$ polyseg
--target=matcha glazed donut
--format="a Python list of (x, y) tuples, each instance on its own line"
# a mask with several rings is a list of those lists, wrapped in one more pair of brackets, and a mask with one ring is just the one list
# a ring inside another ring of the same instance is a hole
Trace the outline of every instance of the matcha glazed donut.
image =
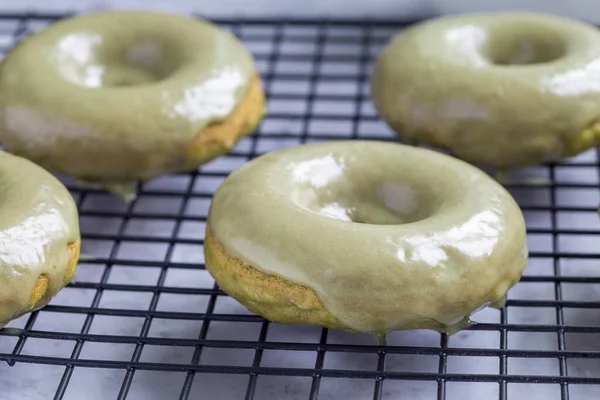
[(375, 62), (371, 79), (371, 95), (377, 112), (391, 127), (410, 142), (419, 142), (449, 150), (455, 155), (467, 161), (500, 169), (507, 169), (557, 160), (575, 155), (600, 143), (600, 33), (594, 26), (558, 17), (529, 13), (498, 12), (447, 16), (424, 22), (404, 30), (390, 40)]
[(71, 279), (75, 271), (79, 255), (80, 241), (77, 209), (69, 192), (54, 176), (28, 160), (0, 151), (0, 176), (2, 212), (0, 218), (0, 328), (12, 320), (46, 305)]
[(469, 315), (487, 305), (502, 302), (508, 289), (519, 280), (528, 258), (523, 215), (510, 194), (499, 184), (480, 170), (461, 160), (429, 150), (399, 144), (371, 141), (341, 141), (305, 145), (273, 152), (255, 159), (229, 175), (217, 190), (210, 207), (204, 249), (207, 268), (221, 288), (252, 311), (272, 321), (289, 324), (308, 324), (383, 335), (395, 329), (431, 329), (452, 333), (469, 323)]
[(212, 23), (174, 14), (128, 11), (111, 11), (83, 15), (59, 21), (20, 42), (0, 64), (0, 140), (7, 150), (31, 160), (50, 170), (74, 176), (81, 182), (98, 185), (130, 199), (133, 194), (133, 182), (146, 180), (164, 173), (193, 170), (201, 164), (227, 152), (241, 137), (252, 132), (263, 116), (265, 109), (263, 89), (251, 55), (235, 37)]

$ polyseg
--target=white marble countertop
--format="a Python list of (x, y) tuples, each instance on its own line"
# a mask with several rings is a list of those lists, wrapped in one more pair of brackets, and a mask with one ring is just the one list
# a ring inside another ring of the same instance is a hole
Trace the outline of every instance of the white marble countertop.
[[(17, 363), (13, 368), (0, 361), (0, 400), (44, 400), (53, 397), (64, 371), (62, 366)], [(339, 7), (340, 1), (305, 0), (302, 15), (322, 12), (345, 16), (416, 16), (431, 10), (412, 0), (345, 1), (353, 7)], [(108, 400), (116, 398), (125, 374), (125, 370), (75, 368), (64, 399)], [(178, 2), (170, 8), (180, 11), (198, 11), (216, 15), (288, 15), (295, 1), (205, 1), (196, 8), (198, 2)], [(163, 372), (137, 371), (127, 400), (169, 400), (178, 398), (186, 372)], [(189, 399), (235, 400), (244, 398), (248, 377), (240, 375), (197, 374)], [(258, 380), (255, 399), (260, 400), (307, 400), (311, 382), (310, 378), (261, 376)], [(320, 400), (370, 399), (373, 395), (373, 380), (323, 378)], [(383, 398), (387, 400), (409, 399), (428, 400), (437, 398), (436, 382), (385, 380)], [(173, 320), (154, 318), (148, 335), (165, 338), (196, 339), (202, 324), (199, 320)], [(509, 331), (507, 347), (513, 350), (558, 350), (557, 333)], [(499, 357), (449, 356), (446, 372), (461, 374), (498, 374)], [(386, 370), (409, 372), (438, 372), (438, 355), (388, 354), (386, 361)], [(96, 316), (89, 333), (129, 336), (139, 336), (143, 319), (112, 316)], [(217, 322), (210, 323), (208, 339), (257, 341), (261, 323)], [(254, 350), (226, 348), (204, 348), (199, 364), (251, 366)], [(446, 400), (475, 400), (498, 398), (497, 383), (464, 383), (448, 382)], [(79, 332), (85, 315), (41, 311), (35, 324), (37, 331)], [(346, 353), (326, 352), (325, 368), (356, 370), (375, 370), (377, 353)], [(559, 375), (559, 363), (557, 358), (529, 358), (509, 357), (508, 374)], [(261, 366), (314, 368), (316, 352), (265, 350)], [(508, 384), (509, 400), (557, 400), (561, 398), (559, 385), (530, 383)], [(170, 347), (145, 345), (141, 358), (143, 362), (187, 364), (195, 351), (191, 346)], [(148, 309), (151, 293), (106, 290), (99, 307), (143, 310)], [(321, 330), (313, 327), (293, 327), (271, 323), (266, 341), (318, 343)], [(508, 324), (556, 325), (555, 308), (508, 307)], [(156, 285), (159, 268), (131, 267), (114, 265), (108, 283)], [(131, 344), (113, 344), (85, 342), (80, 359), (129, 360), (135, 346)], [(501, 344), (498, 331), (464, 331), (450, 338), (449, 347), (495, 349)], [(164, 285), (176, 288), (212, 288), (213, 281), (205, 271), (171, 268)], [(76, 344), (71, 340), (28, 339), (22, 354), (68, 357)], [(157, 310), (205, 312), (209, 297), (168, 294), (161, 294)], [(117, 256), (124, 259), (163, 260), (167, 245), (123, 242)], [(523, 300), (554, 300), (556, 287), (551, 283), (520, 282), (510, 293), (509, 298)], [(578, 190), (565, 188), (556, 190), (557, 202), (562, 205), (596, 207), (600, 200), (598, 189)], [(394, 332), (389, 338), (389, 345), (438, 347), (440, 339), (438, 334), (426, 331)], [(43, 10), (85, 9), (117, 5), (127, 8), (149, 3), (140, 1), (74, 1), (61, 0), (44, 5)], [(268, 131), (297, 132), (297, 121), (270, 121), (265, 124), (265, 136), (259, 140), (258, 149), (262, 152), (294, 144), (294, 140), (269, 140)], [(598, 250), (598, 235), (560, 235), (557, 242), (561, 251), (589, 253)], [(594, 213), (560, 212), (557, 216), (557, 226), (567, 229), (600, 229), (598, 218)], [(598, 183), (598, 172), (594, 167), (557, 168), (556, 180), (567, 183)], [(179, 199), (145, 196), (138, 201), (134, 210), (146, 213), (171, 213), (180, 206)], [(127, 222), (125, 233), (133, 235), (147, 235), (172, 229), (172, 221), (134, 219)], [(588, 301), (600, 298), (600, 285), (561, 284), (563, 299), (571, 301)], [(89, 306), (96, 290), (67, 288), (53, 300), (52, 305)], [(562, 259), (562, 275), (599, 276), (598, 260)], [(600, 359), (571, 358), (567, 362), (570, 376), (595, 377), (600, 376)], [(82, 219), (82, 231), (90, 233), (114, 233), (124, 221), (117, 218), (87, 218)], [(565, 308), (565, 324), (600, 325), (598, 309)], [(600, 351), (598, 335), (567, 333), (566, 350)], [(82, 206), (88, 210), (123, 211), (123, 204), (107, 195), (90, 195)], [(374, 345), (373, 337), (330, 330), (327, 343)], [(171, 262), (203, 262), (201, 246), (176, 245)], [(97, 283), (104, 270), (102, 265), (87, 263), (84, 259), (77, 271), (75, 281)], [(516, 190), (513, 194), (523, 204), (548, 204), (547, 190)], [(215, 307), (215, 313), (248, 315), (249, 311), (228, 297), (220, 296)], [(152, 190), (179, 190), (187, 184), (186, 177), (159, 178), (148, 185)], [(570, 385), (570, 400), (597, 399), (600, 387), (591, 385)], [(525, 276), (552, 275), (552, 258), (531, 259)], [(529, 235), (530, 250), (542, 252), (556, 251), (550, 234)], [(100, 240), (87, 240), (82, 251), (93, 257), (106, 257), (113, 244)], [(549, 228), (552, 218), (549, 211), (526, 212), (528, 227)], [(209, 164), (205, 171), (230, 171), (240, 166), (240, 158), (223, 157)], [(40, 10), (39, 2), (30, 0), (3, 0), (0, 8), (8, 10)], [(203, 223), (187, 222), (180, 227), (179, 238), (202, 239)], [(359, 54), (358, 43), (331, 44), (327, 51), (339, 54)], [(355, 83), (343, 83), (322, 87), (325, 92), (347, 94), (357, 90)], [(198, 199), (189, 203), (185, 212), (191, 215), (206, 215), (208, 202)], [(269, 106), (279, 112), (299, 112), (307, 103), (280, 102)], [(499, 322), (500, 312), (487, 308), (473, 317), (476, 322)], [(282, 43), (282, 50), (294, 54), (310, 51), (311, 43)], [(17, 338), (0, 335), (0, 352), (12, 352)], [(219, 181), (207, 178), (196, 181), (199, 190), (213, 190)], [(522, 175), (548, 178), (546, 168), (525, 169)], [(589, 151), (569, 161), (597, 162), (595, 151)], [(302, 91), (300, 87), (274, 83), (271, 89), (275, 91)], [(389, 135), (383, 124), (371, 123), (366, 131)], [(265, 52), (270, 43), (257, 42), (249, 44), (252, 50)], [(344, 132), (347, 126), (341, 121), (339, 126), (326, 126), (332, 132)], [(296, 72), (307, 66), (295, 63), (285, 67)], [(26, 321), (26, 317), (12, 323), (11, 327), (22, 328)], [(248, 151), (250, 140), (243, 140), (237, 148)], [(0, 23), (0, 42), (10, 41), (2, 35)], [(371, 105), (365, 105), (365, 113), (373, 112)], [(336, 111), (336, 105), (328, 105), (328, 112)], [(351, 28), (342, 34), (352, 37)], [(154, 3), (151, 8), (165, 8)], [(438, 12), (444, 6), (438, 1)], [(547, 4), (559, 7), (554, 1)]]

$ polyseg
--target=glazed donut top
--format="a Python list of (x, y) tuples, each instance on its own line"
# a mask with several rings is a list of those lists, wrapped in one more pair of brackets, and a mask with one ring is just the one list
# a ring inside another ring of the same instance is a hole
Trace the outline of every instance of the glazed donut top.
[(480, 306), (503, 298), (507, 289), (519, 279), (527, 257), (524, 220), (519, 208), (506, 190), (479, 170), (462, 161), (433, 151), (396, 144), (370, 141), (340, 141), (306, 145), (277, 151), (261, 156), (232, 173), (217, 190), (212, 201), (208, 224), (211, 234), (232, 256), (261, 271), (313, 289), (327, 310), (349, 328), (362, 332), (385, 333), (418, 319), (432, 320), (435, 326), (446, 328), (458, 323)]
[[(20, 149), (19, 154), (31, 159), (42, 160), (47, 168), (80, 176), (97, 174), (108, 179), (127, 179), (128, 169), (135, 170), (145, 167), (140, 179), (170, 170), (179, 160), (194, 137), (209, 124), (224, 120), (244, 97), (250, 81), (257, 73), (251, 56), (235, 37), (212, 23), (185, 16), (165, 13), (129, 11), (109, 11), (82, 15), (59, 21), (25, 39), (12, 50), (0, 66), (0, 97), (3, 139), (8, 148), (23, 142), (26, 135), (27, 149)], [(92, 146), (98, 154), (113, 154), (91, 163), (89, 156), (79, 150), (85, 146)], [(69, 171), (60, 171), (59, 165), (64, 158), (69, 158)], [(126, 154), (144, 154), (142, 161)], [(116, 174), (115, 165), (123, 165)], [(12, 138), (21, 135), (21, 141)]]
[[(399, 131), (410, 135), (414, 131), (427, 132), (435, 144), (449, 148), (462, 158), (499, 167), (524, 165), (540, 161), (553, 160), (560, 156), (571, 155), (600, 141), (600, 135), (585, 131), (600, 122), (600, 32), (592, 25), (544, 14), (497, 12), (446, 16), (421, 23), (402, 31), (392, 39), (378, 57), (372, 73), (371, 94), (379, 114)], [(465, 123), (482, 134), (476, 136), (465, 133)]]
[(75, 242), (79, 237), (78, 215), (74, 201), (67, 189), (55, 178), (40, 167), (29, 161), (0, 151), (0, 200), (2, 207), (0, 222), (0, 325), (19, 312), (29, 301), (29, 297), (39, 276), (46, 275), (49, 283), (49, 293), (55, 293), (63, 286), (64, 280), (65, 266), (69, 260), (68, 245)]

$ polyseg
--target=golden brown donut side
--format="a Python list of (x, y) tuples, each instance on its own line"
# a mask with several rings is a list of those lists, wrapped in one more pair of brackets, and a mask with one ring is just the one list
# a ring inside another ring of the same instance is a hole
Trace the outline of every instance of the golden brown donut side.
[(221, 288), (229, 295), (241, 303), (252, 312), (262, 316), (270, 321), (285, 324), (297, 324), (318, 325), (330, 328), (343, 329), (349, 331), (353, 331), (345, 326), (337, 318), (327, 311), (314, 291), (307, 287), (289, 282), (276, 276), (266, 274), (229, 255), (210, 233), (210, 228), (207, 223), (204, 245), (206, 268)]
[[(49, 293), (48, 290), (50, 283), (48, 276), (45, 274), (41, 274), (38, 278), (30, 295), (28, 304), (21, 310), (12, 316), (6, 321), (0, 321), (0, 327), (10, 321), (18, 318), (28, 313), (44, 307), (57, 293)], [(79, 259), (81, 243), (81, 239), (79, 237), (75, 242), (69, 243), (67, 247), (68, 248), (69, 258), (67, 263), (65, 266), (65, 273), (61, 288), (67, 285), (71, 280), (75, 272), (77, 264)]]
[[(414, 129), (411, 131), (409, 127), (399, 123), (391, 123), (390, 125), (402, 142), (409, 145), (424, 145), (438, 148), (445, 151), (452, 152), (452, 148), (439, 138), (439, 134), (430, 130), (422, 129)], [(571, 142), (564, 141), (563, 145), (564, 157), (573, 157), (591, 148), (600, 144), (600, 122), (595, 121), (590, 124), (578, 134), (573, 136), (574, 140)], [(535, 163), (544, 163), (544, 153), (541, 149), (536, 156)], [(524, 161), (513, 164), (513, 168), (530, 166), (530, 161)], [(484, 160), (473, 160), (473, 164), (485, 164)], [(412, 133), (406, 136), (406, 132)], [(531, 154), (536, 153), (532, 150)]]
[(206, 127), (197, 134), (187, 149), (184, 159), (182, 170), (195, 169), (197, 166), (207, 162), (219, 155), (223, 154), (230, 150), (237, 142), (241, 138), (253, 132), (261, 120), (265, 113), (265, 97), (261, 82), (259, 75), (256, 75), (250, 80), (246, 95), (229, 116), (225, 120), (213, 123)]
[[(307, 287), (289, 282), (279, 277), (266, 274), (229, 255), (222, 246), (211, 234), (208, 223), (205, 234), (204, 248), (206, 268), (222, 290), (254, 313), (262, 316), (272, 322), (292, 325), (296, 324), (321, 326), (355, 333), (358, 332), (342, 324), (340, 320), (329, 312), (313, 290)], [(402, 330), (421, 329), (432, 329), (432, 325), (438, 325), (439, 332), (446, 332), (447, 328), (436, 322), (426, 319), (415, 319), (397, 328)]]

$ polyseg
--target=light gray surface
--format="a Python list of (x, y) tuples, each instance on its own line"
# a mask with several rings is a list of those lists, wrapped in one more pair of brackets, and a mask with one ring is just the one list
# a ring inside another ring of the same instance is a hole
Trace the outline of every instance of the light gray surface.
[(356, 0), (348, 2), (341, 0), (305, 0), (301, 4), (295, 0), (214, 0), (202, 1), (186, 0), (164, 1), (152, 0), (148, 1), (140, 0), (57, 0), (46, 2), (42, 2), (35, 0), (3, 0), (1, 7), (7, 10), (53, 11), (102, 9), (106, 8), (117, 9), (149, 9), (166, 10), (176, 12), (197, 12), (212, 16), (256, 16), (260, 17), (279, 16), (314, 16), (376, 17), (409, 16), (425, 13), (430, 9), (428, 0), (424, 1), (416, 0), (374, 0), (368, 1)]
[(256, 16), (260, 17), (279, 16), (330, 17), (391, 18), (416, 17), (449, 13), (478, 11), (511, 10), (523, 10), (554, 13), (560, 15), (587, 20), (600, 23), (600, 2), (593, 0), (470, 0), (307, 0), (300, 2), (293, 0), (210, 0), (205, 1), (185, 0), (164, 1), (160, 0), (56, 0), (44, 2), (37, 0), (3, 0), (0, 5), (3, 10), (58, 11), (78, 11), (107, 8), (139, 8), (168, 10), (178, 12), (198, 12), (211, 16)]
[[(19, 363), (12, 368), (0, 362), (0, 400), (41, 400), (53, 397), (65, 367)], [(64, 399), (115, 399), (125, 375), (124, 370), (78, 368), (74, 371)], [(178, 398), (186, 373), (137, 371), (128, 399), (157, 400)], [(169, 236), (173, 228), (172, 220), (101, 218), (83, 217), (82, 230), (89, 234), (114, 234), (124, 222), (126, 235)], [(231, 400), (244, 398), (248, 376), (197, 374), (189, 399)], [(258, 380), (255, 399), (260, 400), (286, 400), (307, 399), (311, 378), (260, 376)], [(531, 251), (596, 253), (599, 247), (597, 235), (558, 235), (555, 249), (550, 234), (529, 235)], [(320, 392), (320, 400), (369, 399), (373, 396), (373, 380), (323, 378)], [(383, 399), (404, 399), (427, 400), (436, 398), (436, 382), (386, 380)], [(138, 337), (144, 319), (109, 316), (95, 316), (89, 333)], [(408, 372), (438, 372), (439, 358), (433, 355), (389, 354), (386, 359), (386, 370)], [(211, 322), (207, 335), (208, 339), (256, 341), (261, 323)], [(448, 356), (447, 372), (462, 374), (497, 374), (499, 369), (499, 358), (490, 356), (472, 357)], [(202, 321), (168, 320), (156, 318), (151, 325), (148, 336), (191, 339), (198, 337)], [(38, 331), (80, 332), (85, 315), (41, 311), (33, 328)], [(264, 137), (257, 142), (258, 150), (262, 152), (299, 143), (296, 137), (286, 140), (268, 140), (269, 133), (296, 133), (302, 129), (298, 120), (270, 119), (263, 124)], [(509, 331), (508, 349), (558, 350), (557, 333), (521, 332)], [(99, 305), (104, 308), (147, 310), (152, 293), (105, 290)], [(559, 375), (559, 359), (508, 357), (508, 374)], [(498, 397), (498, 385), (494, 383), (460, 383), (448, 382), (446, 400), (478, 400)], [(375, 371), (377, 354), (326, 352), (325, 368)], [(160, 268), (128, 267), (115, 265), (107, 281), (112, 284), (156, 285)], [(261, 366), (313, 368), (316, 358), (316, 352), (266, 350)], [(201, 313), (206, 311), (209, 296), (163, 293), (156, 310)], [(254, 350), (205, 348), (200, 359), (202, 365), (253, 365)], [(143, 362), (188, 364), (194, 352), (193, 346), (165, 347), (145, 345), (141, 358)], [(312, 327), (293, 327), (270, 324), (266, 341), (318, 343), (322, 330)], [(556, 325), (555, 308), (508, 307), (507, 319), (510, 324)], [(80, 359), (130, 360), (134, 344), (112, 344), (85, 342)], [(501, 335), (496, 331), (464, 331), (450, 338), (449, 348), (499, 348)], [(169, 268), (164, 287), (212, 288), (214, 282), (205, 271)], [(127, 241), (120, 246), (117, 258), (163, 261), (169, 245)], [(509, 399), (553, 400), (561, 398), (558, 384), (508, 384)], [(22, 354), (68, 358), (76, 344), (72, 341), (28, 339)], [(559, 188), (555, 191), (557, 204), (595, 208), (600, 201), (599, 190)], [(553, 283), (521, 282), (509, 293), (510, 299), (531, 300), (553, 300), (555, 295)], [(439, 347), (441, 337), (432, 331), (394, 332), (389, 338), (389, 345)], [(560, 212), (556, 215), (558, 227), (565, 229), (600, 229), (599, 217), (593, 212)], [(181, 198), (142, 196), (133, 211), (143, 213), (174, 213), (181, 205)], [(557, 167), (555, 180), (566, 183), (598, 183), (598, 170), (588, 167)], [(600, 277), (598, 260), (561, 258), (562, 275)], [(600, 285), (562, 283), (564, 301), (595, 301), (600, 295)], [(96, 290), (67, 288), (53, 300), (52, 305), (89, 306)], [(600, 311), (594, 308), (564, 308), (565, 324), (600, 325)], [(570, 376), (595, 377), (600, 376), (600, 359), (569, 358), (567, 364)], [(175, 244), (170, 262), (202, 263), (202, 246), (194, 244)], [(598, 334), (566, 334), (566, 349), (600, 351)], [(123, 204), (107, 195), (89, 195), (82, 206), (84, 210), (123, 211)], [(549, 204), (549, 189), (520, 189), (512, 192), (521, 204)], [(98, 283), (105, 269), (104, 265), (83, 262), (74, 277), (77, 282)], [(373, 337), (330, 330), (327, 343), (374, 345)], [(184, 191), (188, 177), (167, 176), (148, 183), (148, 189)], [(83, 251), (92, 257), (107, 258), (114, 244), (111, 240), (84, 240)], [(319, 82), (315, 89), (317, 93), (353, 94), (357, 89), (355, 82), (343, 81), (336, 83)], [(553, 275), (553, 258), (536, 258), (530, 261), (525, 276)], [(349, 126), (343, 120), (333, 124), (315, 119), (307, 131), (347, 134)], [(230, 298), (218, 297), (214, 313), (249, 315), (245, 308)], [(342, 44), (327, 43), (326, 48), (332, 54), (360, 55), (360, 40), (349, 40)], [(570, 400), (585, 400), (597, 398), (600, 386), (570, 385)], [(185, 220), (178, 232), (178, 238), (199, 239), (203, 238), (203, 223)], [(550, 211), (530, 211), (525, 214), (530, 228), (547, 228), (551, 226)], [(270, 103), (270, 112), (303, 113), (307, 100)], [(205, 171), (229, 171), (240, 166), (244, 159), (223, 157), (206, 166)], [(279, 93), (306, 93), (308, 84), (274, 81), (270, 90)], [(283, 40), (282, 52), (286, 54), (307, 54), (315, 49), (309, 44)], [(317, 100), (312, 113), (349, 113), (347, 104), (324, 103)], [(366, 121), (359, 129), (361, 136), (391, 134), (379, 121)], [(208, 200), (199, 198), (190, 200), (185, 215), (207, 215)], [(280, 62), (277, 71), (306, 73), (311, 64)], [(220, 178), (202, 177), (195, 182), (195, 191), (214, 190)], [(500, 312), (491, 309), (482, 311), (473, 318), (478, 322), (500, 322)], [(547, 168), (537, 167), (520, 171), (516, 176), (548, 178)], [(1, 336), (0, 352), (12, 352), (18, 338)], [(568, 161), (596, 162), (596, 151), (590, 151)], [(270, 43), (261, 41), (248, 44), (256, 52), (268, 52)], [(353, 38), (359, 30), (350, 28), (336, 33), (346, 38)], [(24, 327), (27, 316), (9, 325), (17, 328)], [(244, 139), (237, 148), (247, 152), (250, 140)], [(373, 115), (372, 106), (364, 104), (363, 115)], [(324, 67), (334, 73), (338, 65), (325, 63)], [(348, 62), (343, 73), (358, 68)], [(260, 61), (259, 65), (264, 73), (270, 65)], [(0, 43), (11, 42), (0, 34)]]

